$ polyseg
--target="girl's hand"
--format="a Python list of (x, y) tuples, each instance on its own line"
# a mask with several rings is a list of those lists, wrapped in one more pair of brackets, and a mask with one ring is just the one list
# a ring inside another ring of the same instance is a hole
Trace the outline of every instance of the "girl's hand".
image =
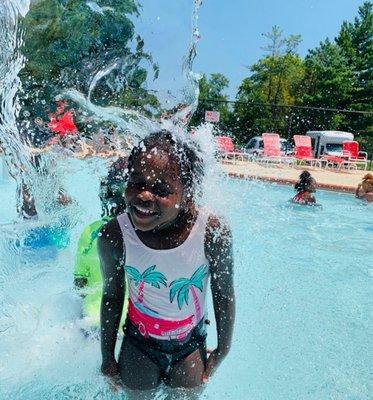
[(207, 350), (207, 354), (209, 354), (206, 365), (206, 368), (202, 378), (203, 383), (207, 383), (208, 380), (212, 375), (223, 360), (225, 356), (217, 349), (216, 349), (212, 351), (211, 350)]
[(119, 366), (117, 362), (114, 360), (115, 361), (107, 362), (103, 362), (101, 367), (101, 371), (104, 376), (105, 376), (108, 383), (112, 391), (117, 392), (121, 389), (122, 389), (122, 384), (119, 370)]

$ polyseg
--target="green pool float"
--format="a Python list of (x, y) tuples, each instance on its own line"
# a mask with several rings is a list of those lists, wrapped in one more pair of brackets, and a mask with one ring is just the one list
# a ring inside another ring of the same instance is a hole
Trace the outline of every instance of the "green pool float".
[[(97, 248), (97, 240), (101, 227), (110, 220), (110, 218), (104, 218), (94, 222), (85, 228), (80, 237), (77, 250), (74, 278), (84, 278), (87, 282), (86, 286), (80, 289), (80, 292), (83, 296), (83, 316), (90, 326), (97, 327), (100, 325), (100, 309), (102, 293), (102, 280), (100, 268), (100, 263)], [(127, 310), (127, 297), (126, 295), (122, 315), (121, 326), (125, 321)]]

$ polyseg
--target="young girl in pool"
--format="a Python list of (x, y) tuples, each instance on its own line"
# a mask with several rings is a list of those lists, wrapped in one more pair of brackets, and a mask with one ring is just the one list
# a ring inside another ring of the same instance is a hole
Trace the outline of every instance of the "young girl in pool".
[(316, 205), (316, 200), (314, 194), (316, 190), (316, 182), (315, 180), (308, 171), (303, 171), (299, 177), (299, 181), (294, 186), (297, 192), (292, 200), (293, 203), (305, 205)]
[[(101, 329), (102, 373), (111, 379), (112, 383), (120, 378), (125, 387), (134, 390), (137, 398), (152, 397), (152, 390), (157, 388), (161, 382), (172, 388), (197, 388), (208, 379), (229, 352), (231, 344), (235, 314), (233, 277), (232, 237), (227, 224), (196, 205), (196, 195), (203, 176), (203, 162), (191, 146), (182, 142), (165, 130), (150, 135), (133, 149), (128, 161), (128, 171), (125, 194), (127, 212), (106, 224), (98, 242), (104, 284), (101, 308)], [(205, 324), (206, 312), (206, 296), (209, 277), (211, 286), (217, 329), (218, 346), (207, 357)], [(126, 285), (128, 281), (129, 301), (127, 319), (123, 327), (124, 335), (118, 362), (115, 357), (115, 347)]]
[(355, 193), (356, 197), (360, 199), (364, 200), (368, 202), (373, 202), (373, 174), (369, 173), (363, 177), (362, 182), (358, 186)]

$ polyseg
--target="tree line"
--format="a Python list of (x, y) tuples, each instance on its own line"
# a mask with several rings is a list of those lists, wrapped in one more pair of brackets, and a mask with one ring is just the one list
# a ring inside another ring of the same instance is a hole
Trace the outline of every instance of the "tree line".
[[(263, 57), (249, 67), (249, 74), (241, 83), (237, 92), (235, 101), (230, 103), (225, 92), (229, 85), (229, 80), (223, 74), (214, 73), (209, 76), (203, 76), (200, 82), (200, 100), (198, 109), (192, 121), (196, 125), (203, 121), (205, 110), (215, 110), (220, 112), (219, 131), (231, 134), (239, 144), (245, 144), (249, 138), (264, 132), (277, 132), (289, 138), (296, 134), (303, 134), (309, 130), (341, 130), (353, 132), (364, 149), (373, 155), (373, 112), (372, 108), (373, 80), (373, 3), (367, 0), (359, 7), (358, 14), (352, 22), (344, 22), (334, 40), (326, 39), (313, 49), (303, 58), (298, 54), (297, 49), (301, 41), (301, 35), (283, 36), (282, 30), (275, 25), (270, 32), (263, 35), (267, 40)], [(338, 110), (352, 110), (358, 113), (340, 111)]]
[[(90, 99), (96, 104), (102, 106), (112, 105), (142, 109), (146, 107), (159, 107), (157, 98), (146, 90), (145, 84), (149, 71), (153, 71), (155, 77), (158, 73), (158, 67), (151, 55), (144, 51), (144, 42), (141, 36), (136, 33), (133, 20), (140, 16), (141, 8), (136, 0), (98, 0), (94, 2), (79, 0), (32, 0), (28, 13), (22, 21), (21, 27), (23, 43), (21, 51), (25, 59), (25, 64), (19, 76), (22, 82), (21, 103), (21, 126), (25, 126), (25, 131), (35, 131), (37, 136), (41, 134), (34, 123), (35, 119), (48, 120), (48, 114), (55, 109), (58, 96), (66, 89), (73, 88), (85, 94), (90, 93)], [(80, 133), (89, 136), (95, 133), (97, 126), (90, 127), (82, 114), (81, 119), (75, 118)], [(90, 90), (94, 77), (107, 69), (97, 81), (92, 92)], [(29, 130), (29, 120), (33, 129)]]
[[(351, 22), (344, 22), (334, 40), (326, 39), (302, 59), (297, 50), (302, 38), (298, 35), (284, 36), (280, 28), (275, 26), (270, 33), (263, 34), (267, 41), (262, 58), (248, 68), (248, 76), (240, 83), (234, 103), (229, 103), (225, 91), (229, 85), (229, 79), (219, 73), (203, 76), (200, 82), (199, 106), (192, 120), (192, 126), (204, 121), (204, 110), (218, 110), (221, 115), (219, 130), (231, 133), (239, 144), (245, 144), (251, 136), (272, 131), (287, 137), (310, 130), (344, 130), (353, 132), (362, 143), (362, 147), (373, 154), (373, 115), (371, 111), (373, 83), (373, 1), (365, 1), (359, 9), (356, 18)], [(144, 40), (136, 33), (133, 19), (141, 15), (141, 9), (135, 0), (98, 0), (94, 3), (80, 0), (33, 0), (29, 11), (22, 22), (23, 40), (22, 50), (26, 61), (20, 75), (23, 91), (20, 95), (24, 118), (26, 122), (39, 117), (44, 120), (54, 105), (54, 99), (66, 88), (73, 87), (84, 93), (88, 93), (93, 77), (99, 71), (115, 65), (110, 72), (98, 81), (91, 97), (95, 104), (124, 106), (145, 110), (150, 107), (161, 116), (162, 111), (155, 95), (146, 91), (146, 79), (150, 69), (157, 77), (158, 67), (151, 55), (144, 51)], [(84, 132), (88, 124), (80, 124), (79, 131)], [(324, 110), (355, 110), (361, 113)]]

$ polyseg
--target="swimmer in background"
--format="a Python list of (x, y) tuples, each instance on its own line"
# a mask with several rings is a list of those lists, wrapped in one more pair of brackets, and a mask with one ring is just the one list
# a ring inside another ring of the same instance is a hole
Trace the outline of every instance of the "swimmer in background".
[[(231, 345), (235, 315), (235, 302), (233, 280), (232, 236), (228, 225), (206, 209), (197, 207), (196, 200), (204, 173), (203, 161), (193, 145), (182, 142), (167, 131), (161, 131), (150, 135), (132, 150), (128, 163), (125, 194), (127, 212), (110, 221), (103, 227), (98, 242), (104, 285), (101, 307), (101, 333), (102, 371), (112, 385), (124, 385), (128, 396), (138, 399), (153, 398), (161, 381), (172, 390), (172, 396), (181, 391), (188, 399), (197, 398), (205, 383), (228, 354)], [(211, 288), (217, 328), (218, 347), (208, 355), (206, 349), (206, 296), (209, 279), (211, 279)], [(115, 357), (115, 349), (127, 278), (128, 280), (129, 304), (122, 345), (118, 362)]]
[(308, 205), (316, 205), (316, 199), (314, 195), (316, 189), (316, 182), (315, 180), (308, 171), (304, 171), (299, 175), (299, 180), (294, 187), (297, 192), (293, 198), (292, 197), (292, 202), (297, 204)]
[(74, 284), (83, 298), (83, 316), (91, 327), (99, 327), (99, 316), (102, 291), (102, 281), (100, 267), (100, 263), (97, 250), (97, 241), (101, 227), (112, 219), (125, 211), (126, 207), (124, 199), (124, 172), (128, 161), (124, 158), (120, 158), (113, 163), (109, 169), (108, 175), (100, 184), (100, 197), (102, 212), (102, 219), (94, 222), (87, 226), (83, 231), (79, 240), (74, 275)]
[[(38, 219), (38, 215), (36, 207), (34, 198), (30, 191), (29, 187), (26, 183), (22, 182), (18, 190), (18, 194), (21, 198), (21, 204), (17, 209), (18, 213), (22, 216), (23, 219), (28, 220), (34, 220)], [(62, 188), (58, 192), (58, 196), (55, 202), (56, 205), (66, 206), (72, 203), (72, 198), (65, 194)]]
[(368, 173), (363, 177), (362, 181), (358, 186), (355, 193), (355, 196), (360, 199), (369, 202), (373, 202), (373, 175), (372, 173)]

